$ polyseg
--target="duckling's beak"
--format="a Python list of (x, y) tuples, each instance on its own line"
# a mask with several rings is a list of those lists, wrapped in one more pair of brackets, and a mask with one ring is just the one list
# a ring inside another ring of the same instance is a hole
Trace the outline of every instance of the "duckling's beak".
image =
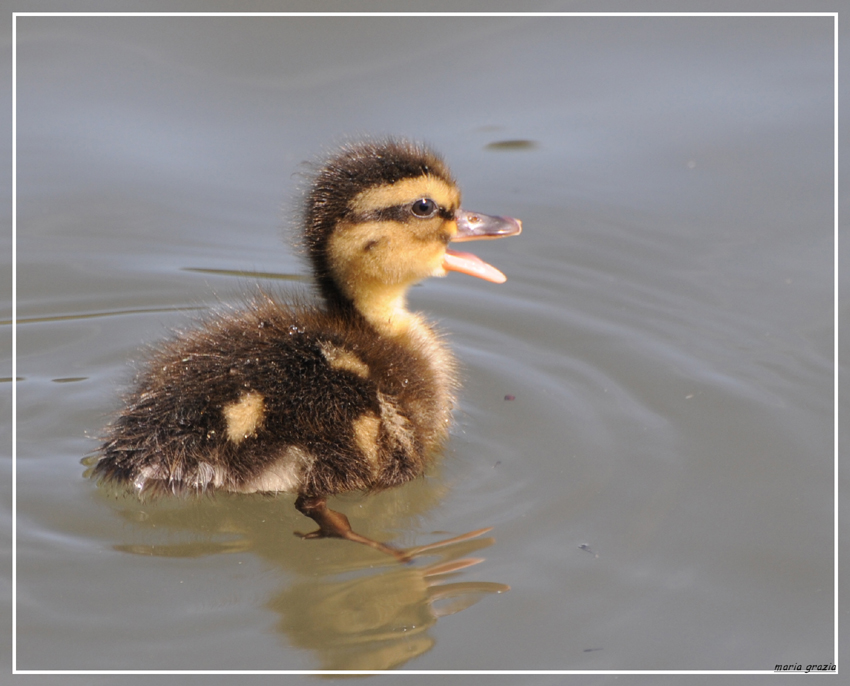
[[(457, 234), (452, 238), (452, 242), (486, 239), (494, 239), (521, 234), (522, 228), (521, 221), (510, 217), (491, 216), (473, 212), (458, 210), (456, 214)], [(448, 271), (456, 271), (481, 278), (496, 283), (503, 283), (508, 279), (501, 271), (486, 263), (476, 256), (469, 253), (450, 250), (446, 250), (442, 266)]]

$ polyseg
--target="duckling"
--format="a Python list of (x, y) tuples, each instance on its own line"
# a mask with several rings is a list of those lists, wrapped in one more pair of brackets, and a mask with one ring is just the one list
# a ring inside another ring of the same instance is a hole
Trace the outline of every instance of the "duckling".
[(138, 495), (198, 493), (219, 490), (242, 493), (287, 492), (298, 495), (294, 506), (320, 527), (303, 538), (335, 537), (363, 543), (405, 561), (403, 551), (354, 533), (346, 516), (327, 508), (327, 497), (352, 490), (372, 492), (400, 485), (422, 474), (447, 439), (457, 382), (455, 361), (448, 347), (424, 317), (407, 309), (406, 293), (414, 283), (455, 270), (501, 284), (507, 277), (472, 254), (447, 249), (449, 242), (512, 236), (522, 232), (519, 220), (462, 211), (458, 187), (444, 161), (430, 149), (404, 139), (389, 139), (348, 145), (331, 157), (314, 177), (303, 211), (303, 246), (311, 266), (318, 295), (317, 302), (282, 303), (262, 293), (240, 310), (212, 315), (197, 328), (176, 335), (151, 354), (146, 367), (139, 372), (123, 409), (106, 429), (92, 473), (96, 479), (133, 489)]

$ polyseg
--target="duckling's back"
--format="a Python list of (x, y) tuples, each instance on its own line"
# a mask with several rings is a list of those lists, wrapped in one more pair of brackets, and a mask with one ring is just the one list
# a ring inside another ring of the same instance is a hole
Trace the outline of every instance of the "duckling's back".
[(309, 308), (285, 309), (269, 297), (260, 297), (245, 310), (218, 318), (157, 350), (139, 376), (122, 412), (108, 428), (94, 474), (103, 480), (132, 485), (139, 493), (204, 491), (214, 489), (242, 492), (285, 491), (309, 495), (330, 494), (356, 489), (371, 490), (397, 485), (420, 475), (447, 435), (452, 401), (452, 359), (445, 346), (422, 325), (397, 338), (379, 335), (364, 319), (352, 313), (336, 314)]

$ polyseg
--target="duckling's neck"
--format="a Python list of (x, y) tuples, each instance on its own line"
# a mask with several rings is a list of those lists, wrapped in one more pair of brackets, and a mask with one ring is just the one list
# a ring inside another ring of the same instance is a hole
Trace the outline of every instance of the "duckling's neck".
[(396, 337), (420, 328), (422, 321), (416, 314), (410, 312), (407, 308), (406, 296), (409, 286), (405, 284), (391, 285), (380, 283), (371, 283), (367, 281), (358, 283), (348, 288), (346, 293), (355, 310), (361, 315), (381, 334)]
[(353, 311), (368, 322), (380, 335), (394, 339), (409, 351), (424, 361), (430, 367), (433, 381), (432, 398), (434, 425), (444, 430), (449, 423), (455, 385), (454, 373), (456, 368), (453, 356), (439, 335), (424, 317), (407, 309), (406, 296), (410, 284), (389, 285), (384, 283), (372, 283), (359, 279), (352, 285), (334, 290), (332, 297), (326, 290), (326, 300), (331, 308)]

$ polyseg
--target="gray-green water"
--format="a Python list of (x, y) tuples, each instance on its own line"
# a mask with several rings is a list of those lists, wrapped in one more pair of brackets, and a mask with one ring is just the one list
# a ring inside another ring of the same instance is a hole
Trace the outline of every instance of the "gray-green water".
[[(175, 669), (772, 669), (776, 663), (828, 663), (833, 655), (833, 27), (831, 18), (24, 18), (18, 19), (17, 136), (17, 667), (22, 670)], [(466, 379), (452, 439), (439, 468), (421, 482), (372, 498), (349, 496), (335, 501), (363, 533), (412, 547), (489, 526), (492, 532), (402, 567), (362, 547), (336, 541), (301, 541), (291, 534), (312, 524), (294, 511), (291, 498), (223, 497), (203, 501), (144, 504), (109, 497), (84, 478), (80, 459), (92, 450), (140, 348), (212, 306), (235, 304), (251, 288), (300, 288), (303, 266), (282, 238), (307, 160), (348, 136), (390, 133), (426, 140), (443, 153), (463, 186), (466, 207), (523, 219), (522, 237), (472, 246), (510, 278), (500, 287), (456, 274), (415, 289), (410, 300), (449, 331)], [(452, 571), (458, 560), (481, 561)]]

